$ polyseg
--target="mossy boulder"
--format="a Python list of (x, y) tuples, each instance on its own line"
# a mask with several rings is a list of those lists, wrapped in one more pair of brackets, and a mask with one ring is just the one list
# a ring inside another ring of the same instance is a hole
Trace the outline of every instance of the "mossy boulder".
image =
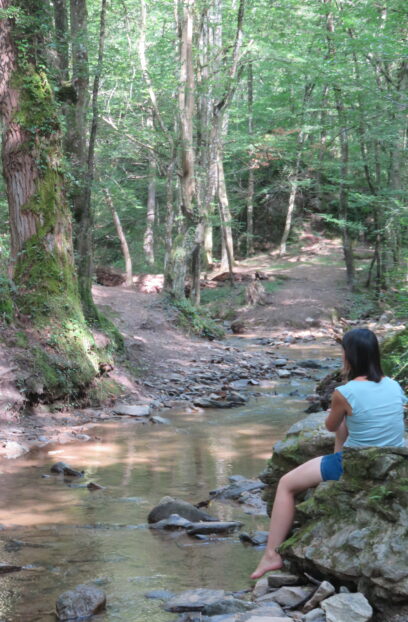
[(322, 411), (311, 415), (291, 426), (287, 433), (285, 439), (276, 443), (273, 449), (273, 454), (264, 472), (260, 475), (260, 479), (267, 485), (263, 497), (267, 503), (268, 513), (270, 514), (278, 481), (285, 473), (312, 458), (333, 452), (335, 435), (327, 430), (324, 423), (328, 412)]
[(321, 484), (310, 498), (297, 506), (297, 518), (301, 525), (281, 547), (282, 553), (290, 562), (293, 570), (319, 574), (335, 582), (342, 582), (363, 592), (375, 603), (382, 605), (387, 602), (408, 602), (408, 448), (369, 448), (365, 449), (346, 449), (344, 456), (344, 476), (337, 482), (326, 482)]

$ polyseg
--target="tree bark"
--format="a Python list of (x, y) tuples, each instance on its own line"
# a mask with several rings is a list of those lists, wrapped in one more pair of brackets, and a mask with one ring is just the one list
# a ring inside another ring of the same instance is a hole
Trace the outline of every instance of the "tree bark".
[[(24, 19), (17, 26), (14, 20), (0, 19), (0, 113), (4, 128), (2, 157), (10, 214), (12, 268), (17, 290), (16, 302), (19, 313), (30, 316), (31, 322), (37, 329), (36, 337), (47, 342), (47, 348), (39, 346), (37, 362), (32, 371), (38, 379), (34, 392), (56, 396), (78, 391), (91, 381), (97, 372), (97, 364), (88, 348), (93, 339), (87, 330), (81, 308), (73, 258), (71, 219), (69, 207), (65, 197), (62, 158), (61, 132), (59, 117), (52, 90), (45, 74), (45, 48), (44, 33), (51, 31), (50, 15), (42, 0), (31, 0), (29, 10), (22, 9)], [(54, 372), (50, 351), (56, 351), (63, 372)], [(8, 0), (0, 0), (0, 10), (6, 10), (13, 4)], [(31, 364), (30, 354), (27, 350), (27, 370)]]
[[(154, 265), (155, 260), (154, 249), (154, 230), (156, 206), (156, 163), (155, 159), (150, 152), (149, 156), (148, 169), (148, 188), (147, 203), (146, 226), (143, 243), (143, 247), (146, 260), (150, 266)], [(147, 128), (153, 128), (153, 120), (150, 116), (147, 121)]]
[[(251, 147), (249, 155), (248, 177), (247, 198), (247, 215), (246, 248), (246, 254), (248, 256), (254, 253), (254, 197), (255, 179), (252, 161), (253, 157), (253, 148)], [(247, 83), (248, 93), (248, 135), (250, 140), (252, 140), (253, 132), (253, 65), (252, 61), (248, 65), (248, 79)]]
[(104, 190), (106, 201), (112, 214), (113, 219), (115, 226), (116, 231), (120, 242), (125, 264), (125, 270), (126, 276), (125, 285), (130, 287), (133, 283), (132, 261), (127, 241), (119, 216), (116, 211), (114, 207), (113, 201), (108, 189), (106, 187)]

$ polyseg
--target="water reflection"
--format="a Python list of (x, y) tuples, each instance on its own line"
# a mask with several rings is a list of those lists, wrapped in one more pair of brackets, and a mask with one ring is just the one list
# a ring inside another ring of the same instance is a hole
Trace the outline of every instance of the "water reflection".
[[(313, 390), (314, 380), (294, 380), (261, 388), (259, 397), (242, 408), (191, 413), (169, 412), (170, 425), (154, 426), (131, 423), (107, 424), (92, 431), (99, 439), (95, 442), (39, 450), (27, 456), (1, 465), (2, 487), (1, 532), (2, 561), (22, 565), (31, 565), (32, 569), (0, 577), (0, 619), (15, 622), (54, 620), (53, 607), (58, 594), (80, 583), (95, 581), (106, 590), (108, 598), (108, 610), (96, 618), (102, 621), (165, 622), (176, 618), (160, 609), (160, 603), (144, 598), (145, 591), (162, 587), (174, 591), (196, 587), (222, 587), (227, 590), (239, 590), (249, 586), (248, 575), (260, 553), (242, 546), (236, 534), (227, 538), (203, 542), (179, 533), (163, 533), (147, 529), (146, 518), (149, 511), (166, 494), (195, 502), (208, 498), (209, 491), (226, 484), (229, 475), (256, 476), (264, 467), (272, 446), (292, 423), (300, 418), (306, 403), (300, 399)], [(245, 530), (266, 529), (267, 518), (243, 514), (239, 508), (213, 502), (208, 510), (222, 520), (242, 520)], [(49, 468), (55, 461), (63, 461), (85, 472), (84, 479), (67, 484), (61, 476), (50, 476)], [(104, 490), (91, 492), (85, 486), (90, 480), (104, 486)]]

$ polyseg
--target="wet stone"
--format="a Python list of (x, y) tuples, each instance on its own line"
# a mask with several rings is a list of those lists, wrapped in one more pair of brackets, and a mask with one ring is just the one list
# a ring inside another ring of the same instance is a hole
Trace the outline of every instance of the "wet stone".
[(172, 514), (167, 518), (154, 523), (150, 524), (150, 528), (157, 529), (163, 529), (167, 530), (178, 529), (185, 529), (193, 524), (190, 521), (184, 518), (177, 514)]
[(205, 608), (220, 602), (225, 598), (225, 590), (212, 590), (200, 588), (195, 590), (188, 590), (175, 596), (168, 601), (165, 606), (165, 610), (175, 613), (181, 613), (191, 611), (198, 611), (203, 612)]
[[(257, 531), (252, 534), (245, 533), (241, 533), (239, 537), (242, 542), (252, 544), (253, 546), (257, 546), (266, 545), (268, 537), (268, 531)], [(283, 583), (280, 585), (276, 587), (279, 587), (289, 583)]]
[(67, 464), (63, 462), (58, 462), (53, 465), (50, 469), (51, 473), (62, 474), (68, 477), (82, 477), (83, 475), (83, 471), (79, 471), (75, 469), (74, 469)]
[(134, 417), (147, 417), (150, 413), (150, 406), (147, 404), (130, 405), (126, 404), (116, 404), (113, 409), (113, 413), (117, 415), (131, 416)]
[(159, 590), (152, 590), (146, 593), (145, 597), (149, 599), (153, 599), (166, 601), (173, 597), (174, 593), (171, 592), (166, 590), (162, 590), (158, 589)]
[(13, 564), (4, 563), (0, 563), (0, 575), (15, 572), (22, 570), (22, 566), (13, 565)]
[(57, 618), (62, 621), (89, 617), (105, 609), (106, 603), (106, 596), (103, 590), (94, 586), (80, 585), (72, 590), (65, 592), (58, 597), (56, 604), (56, 610)]
[(173, 514), (177, 514), (191, 522), (208, 521), (216, 521), (217, 519), (197, 508), (188, 502), (170, 497), (164, 497), (157, 506), (154, 507), (150, 512), (148, 516), (148, 523), (155, 523), (161, 520), (169, 518)]
[(186, 527), (188, 535), (204, 534), (202, 535), (225, 533), (229, 533), (238, 529), (242, 526), (242, 523), (237, 521), (211, 521), (213, 522), (201, 523), (191, 523)]

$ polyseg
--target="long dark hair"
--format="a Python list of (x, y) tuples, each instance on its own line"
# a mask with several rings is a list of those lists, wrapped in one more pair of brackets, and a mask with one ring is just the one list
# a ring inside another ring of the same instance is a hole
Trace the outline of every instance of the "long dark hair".
[(384, 374), (381, 366), (379, 344), (376, 336), (371, 330), (363, 328), (359, 328), (348, 331), (344, 336), (342, 341), (346, 362), (346, 371), (347, 379), (351, 380), (359, 376), (366, 376), (368, 380), (378, 382), (383, 378)]

